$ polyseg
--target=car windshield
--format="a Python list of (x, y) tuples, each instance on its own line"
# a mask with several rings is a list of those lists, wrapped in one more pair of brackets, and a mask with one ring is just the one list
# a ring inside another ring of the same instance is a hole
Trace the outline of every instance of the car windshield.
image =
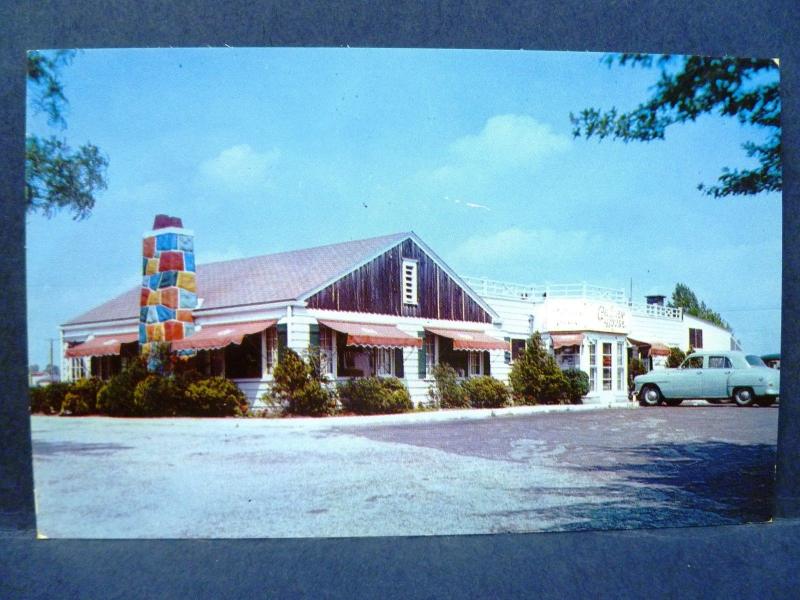
[(745, 358), (748, 363), (752, 366), (761, 366), (766, 367), (766, 365), (761, 358), (755, 355), (746, 355)]

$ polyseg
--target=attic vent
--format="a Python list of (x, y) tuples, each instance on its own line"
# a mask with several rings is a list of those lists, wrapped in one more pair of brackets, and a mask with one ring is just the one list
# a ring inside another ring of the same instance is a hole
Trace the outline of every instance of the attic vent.
[(418, 303), (417, 280), (418, 276), (417, 269), (417, 261), (412, 259), (403, 259), (402, 264), (402, 278), (403, 300), (403, 304), (415, 305)]

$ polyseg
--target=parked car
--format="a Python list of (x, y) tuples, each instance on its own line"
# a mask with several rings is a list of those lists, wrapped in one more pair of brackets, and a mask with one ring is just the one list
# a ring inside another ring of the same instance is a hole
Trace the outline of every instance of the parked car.
[(685, 399), (704, 399), (714, 403), (732, 401), (742, 407), (756, 404), (770, 406), (779, 399), (780, 371), (766, 366), (760, 357), (737, 351), (700, 351), (690, 354), (678, 368), (657, 369), (633, 379), (635, 392), (642, 406), (656, 406), (662, 403), (675, 407)]
[(774, 353), (760, 356), (768, 367), (776, 369), (780, 369), (781, 356), (780, 353)]

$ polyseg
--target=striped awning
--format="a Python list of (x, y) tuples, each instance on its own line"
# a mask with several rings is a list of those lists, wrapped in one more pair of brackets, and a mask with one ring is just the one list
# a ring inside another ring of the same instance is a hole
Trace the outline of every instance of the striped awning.
[(670, 352), (670, 347), (665, 344), (658, 342), (647, 342), (634, 339), (629, 337), (628, 340), (631, 344), (640, 348), (647, 348), (650, 356), (669, 356)]
[(73, 358), (97, 356), (119, 355), (121, 351), (121, 344), (138, 343), (138, 333), (126, 333), (128, 334), (99, 335), (80, 344), (71, 347), (66, 350), (65, 355), (68, 358)]
[(475, 351), (490, 350), (508, 350), (509, 346), (509, 342), (489, 336), (481, 332), (464, 330), (432, 328), (425, 327), (425, 330), (436, 335), (448, 338), (453, 340), (453, 350), (471, 350)]
[(578, 346), (582, 345), (585, 335), (580, 333), (571, 333), (567, 334), (549, 334), (552, 342), (553, 349), (558, 349), (564, 347)]
[(319, 324), (347, 335), (346, 346), (385, 347), (389, 348), (408, 347), (419, 347), (423, 344), (421, 339), (404, 332), (394, 325), (385, 324), (358, 323), (337, 321), (319, 320)]
[(241, 344), (245, 335), (260, 333), (276, 324), (276, 319), (266, 321), (260, 321), (207, 325), (203, 326), (191, 336), (183, 339), (172, 342), (172, 350), (205, 350), (222, 348), (231, 344)]

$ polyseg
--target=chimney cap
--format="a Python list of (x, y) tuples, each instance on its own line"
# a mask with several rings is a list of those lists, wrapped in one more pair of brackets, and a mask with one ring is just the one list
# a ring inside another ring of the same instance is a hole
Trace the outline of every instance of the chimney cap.
[(169, 227), (183, 228), (182, 220), (178, 217), (174, 217), (163, 214), (158, 214), (155, 218), (153, 224), (153, 230), (163, 229)]

